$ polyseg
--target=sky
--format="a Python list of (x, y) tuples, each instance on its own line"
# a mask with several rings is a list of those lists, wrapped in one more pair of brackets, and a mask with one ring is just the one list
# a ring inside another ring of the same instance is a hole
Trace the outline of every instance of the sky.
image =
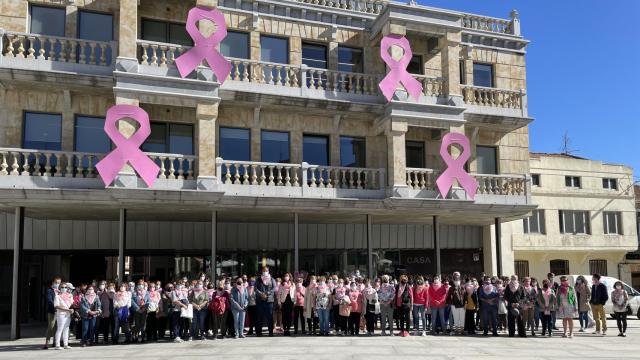
[(633, 167), (635, 180), (640, 180), (640, 1), (633, 0), (418, 0), (421, 5), (437, 7), (508, 19), (512, 9), (517, 9), (520, 14), (522, 35), (531, 42), (526, 50), (529, 115), (535, 119), (530, 126), (530, 150), (538, 152), (561, 152), (563, 137), (566, 131), (574, 155)]

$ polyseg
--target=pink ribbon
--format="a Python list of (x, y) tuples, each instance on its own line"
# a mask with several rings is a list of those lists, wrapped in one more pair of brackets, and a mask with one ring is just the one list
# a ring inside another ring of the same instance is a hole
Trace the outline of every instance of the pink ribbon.
[[(447, 168), (438, 178), (436, 183), (442, 197), (445, 198), (452, 187), (454, 179), (457, 179), (461, 186), (467, 193), (470, 199), (473, 200), (476, 194), (478, 186), (477, 181), (464, 170), (464, 165), (471, 156), (470, 147), (470, 141), (465, 135), (457, 133), (449, 133), (444, 136), (440, 149), (440, 154), (443, 160), (446, 164)], [(448, 149), (451, 144), (459, 144), (463, 149), (462, 153), (455, 159), (450, 154)]]
[[(160, 168), (146, 155), (139, 148), (151, 133), (149, 118), (148, 114), (144, 110), (137, 106), (129, 105), (117, 105), (110, 108), (107, 112), (105, 121), (104, 130), (108, 136), (113, 142), (116, 148), (98, 163), (97, 162), (96, 167), (105, 185), (109, 186), (126, 163), (129, 162), (134, 169), (145, 182), (149, 188), (152, 187), (158, 175)], [(135, 120), (140, 126), (138, 130), (128, 139), (123, 136), (119, 131), (117, 127), (117, 121), (124, 118), (129, 118)]]
[[(412, 56), (412, 51), (409, 42), (404, 36), (394, 35), (386, 35), (381, 41), (381, 56), (383, 60), (389, 67), (390, 71), (384, 79), (379, 82), (379, 87), (388, 101), (392, 100), (394, 94), (398, 84), (401, 83), (413, 98), (418, 101), (423, 89), (422, 84), (417, 80), (406, 70), (411, 60)], [(397, 61), (390, 55), (389, 51), (393, 45), (401, 47), (404, 51), (403, 57)]]
[[(218, 44), (227, 36), (227, 30), (224, 15), (215, 9), (210, 10), (199, 7), (194, 7), (189, 11), (186, 26), (186, 30), (194, 42), (194, 47), (179, 57), (174, 60), (182, 78), (186, 77), (200, 65), (205, 58), (209, 66), (216, 75), (218, 81), (221, 85), (226, 80), (230, 73), (232, 67), (231, 63), (222, 56), (217, 49)], [(216, 26), (216, 32), (206, 39), (200, 32), (197, 26), (197, 22), (204, 19), (212, 21)]]

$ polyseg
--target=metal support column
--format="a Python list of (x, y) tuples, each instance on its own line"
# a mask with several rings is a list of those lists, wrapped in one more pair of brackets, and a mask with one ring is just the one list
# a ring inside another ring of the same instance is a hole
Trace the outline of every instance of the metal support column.
[(372, 230), (372, 215), (367, 214), (366, 218), (367, 224), (366, 232), (367, 236), (367, 241), (368, 263), (368, 276), (370, 279), (374, 279), (377, 277), (376, 270), (373, 257)]
[(438, 218), (434, 214), (433, 219), (433, 236), (435, 252), (436, 270), (436, 274), (440, 275), (442, 270), (441, 265), (441, 251), (440, 246), (439, 229)]
[(210, 271), (211, 271), (210, 278), (215, 287), (216, 279), (216, 261), (217, 239), (217, 211), (212, 211), (211, 223), (212, 227), (211, 228), (211, 256)]
[(118, 255), (118, 284), (122, 283), (126, 281), (125, 272), (125, 263), (126, 233), (126, 214), (127, 210), (121, 207), (119, 214), (119, 232)]
[(497, 276), (502, 276), (502, 268), (501, 245), (501, 225), (500, 218), (495, 218), (495, 234), (496, 252), (497, 272)]
[(298, 213), (294, 213), (294, 274), (299, 274), (300, 269), (299, 268), (299, 218)]
[(16, 207), (14, 215), (13, 263), (12, 285), (11, 318), (10, 340), (16, 340), (21, 337), (20, 330), (20, 324), (22, 300), (21, 290), (22, 278), (23, 249), (24, 237), (24, 207)]

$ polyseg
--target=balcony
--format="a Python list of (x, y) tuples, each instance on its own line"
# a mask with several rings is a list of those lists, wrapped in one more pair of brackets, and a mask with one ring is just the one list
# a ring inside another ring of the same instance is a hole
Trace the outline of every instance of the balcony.
[(23, 70), (47, 71), (54, 72), (106, 76), (111, 76), (116, 56), (117, 49), (116, 42), (105, 42), (44, 35), (5, 31), (0, 28), (0, 47), (2, 55), (0, 59), (0, 65), (5, 68)]
[[(0, 148), (0, 186), (4, 187), (27, 188), (65, 188), (88, 189), (103, 189), (104, 185), (94, 166), (107, 154), (65, 151), (48, 151), (8, 148)], [(176, 154), (145, 153), (161, 168), (153, 189), (171, 190), (196, 189), (196, 182), (197, 174), (195, 170), (198, 157)], [(124, 184), (116, 178), (113, 187), (124, 187), (147, 188), (139, 178), (137, 182)]]
[(314, 5), (316, 6), (334, 9), (340, 11), (345, 10), (377, 15), (380, 14), (387, 1), (379, 0), (288, 0), (307, 5)]

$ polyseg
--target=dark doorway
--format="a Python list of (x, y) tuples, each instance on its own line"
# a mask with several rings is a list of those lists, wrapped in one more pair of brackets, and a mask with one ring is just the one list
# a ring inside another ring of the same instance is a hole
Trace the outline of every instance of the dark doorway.
[(70, 255), (70, 277), (69, 281), (76, 286), (82, 283), (88, 284), (93, 280), (99, 280), (106, 279), (107, 261), (105, 255), (82, 254)]

